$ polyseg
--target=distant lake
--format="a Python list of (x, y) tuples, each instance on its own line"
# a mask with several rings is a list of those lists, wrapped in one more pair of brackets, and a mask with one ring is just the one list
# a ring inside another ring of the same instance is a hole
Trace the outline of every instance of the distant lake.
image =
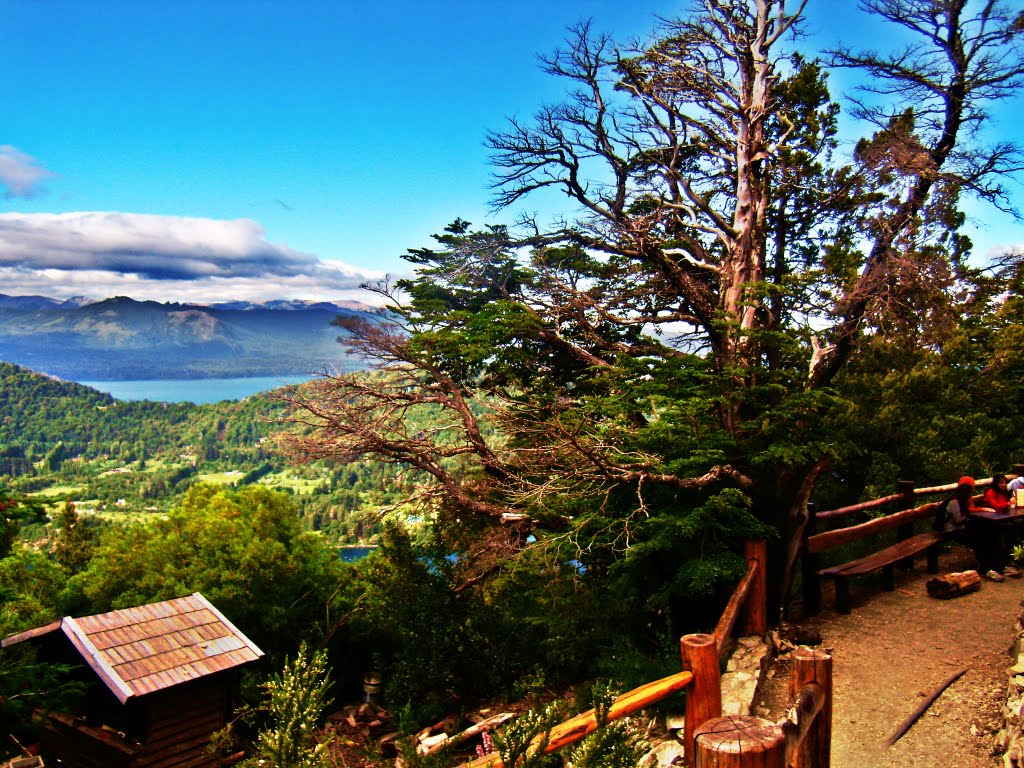
[(377, 549), (377, 547), (348, 546), (340, 548), (340, 556), (342, 561), (347, 562), (353, 562), (364, 557)]
[(100, 381), (83, 381), (79, 383), (110, 394), (117, 400), (145, 400), (170, 403), (187, 402), (198, 404), (212, 403), (224, 400), (239, 400), (254, 394), (310, 380), (310, 376), (269, 376), (265, 377), (219, 378), (172, 380)]

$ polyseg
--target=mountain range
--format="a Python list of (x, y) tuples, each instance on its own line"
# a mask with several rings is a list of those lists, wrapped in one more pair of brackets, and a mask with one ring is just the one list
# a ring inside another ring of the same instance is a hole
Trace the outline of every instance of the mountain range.
[(137, 301), (123, 296), (96, 301), (79, 298), (62, 301), (40, 296), (0, 296), (0, 359), (68, 380), (186, 379), (191, 378), (303, 375), (326, 370), (352, 370), (364, 367), (362, 361), (348, 353), (336, 340), (346, 332), (330, 324), (337, 316), (356, 315), (380, 321), (379, 311), (361, 304), (299, 301), (236, 302), (208, 305)]

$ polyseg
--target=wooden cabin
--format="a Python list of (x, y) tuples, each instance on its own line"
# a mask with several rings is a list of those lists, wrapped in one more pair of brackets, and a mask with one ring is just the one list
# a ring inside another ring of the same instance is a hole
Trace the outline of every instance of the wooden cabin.
[(263, 653), (198, 592), (186, 597), (80, 618), (69, 617), (3, 639), (2, 648), (28, 642), (36, 647), (40, 661), (74, 664), (77, 676), (87, 685), (84, 700), (74, 713), (48, 713), (41, 748), (43, 758), (73, 768), (209, 768), (220, 765), (220, 758), (206, 753), (211, 734), (226, 725), (237, 702), (239, 668), (263, 657)]

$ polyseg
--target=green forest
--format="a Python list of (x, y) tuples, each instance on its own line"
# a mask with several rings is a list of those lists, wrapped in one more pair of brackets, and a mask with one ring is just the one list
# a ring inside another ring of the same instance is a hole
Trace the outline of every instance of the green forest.
[[(1024, 16), (997, 4), (882, 0), (863, 4), (875, 23), (900, 25), (910, 41), (902, 54), (837, 50), (827, 59), (810, 58), (787, 32), (800, 23), (797, 9), (778, 3), (712, 0), (685, 16), (663, 22), (650, 43), (630, 47), (581, 24), (541, 64), (565, 96), (488, 133), (498, 212), (555, 189), (576, 208), (573, 217), (477, 227), (458, 217), (427, 247), (406, 253), (413, 277), (371, 285), (390, 312), (388, 321), (338, 318), (347, 346), (374, 366), (268, 395), (207, 406), (125, 403), (9, 365), (0, 366), (0, 502), (7, 533), (0, 561), (0, 632), (11, 633), (69, 614), (82, 615), (200, 591), (267, 652), (265, 675), (305, 647), (321, 649), (339, 700), (353, 699), (366, 669), (382, 672), (384, 700), (406, 733), (485, 700), (549, 695), (598, 678), (629, 688), (678, 670), (678, 637), (712, 626), (745, 568), (740, 545), (749, 536), (768, 539), (770, 616), (781, 616), (797, 592), (796, 552), (811, 504), (826, 509), (892, 493), (898, 479), (929, 485), (1006, 471), (1024, 457), (1024, 255), (1018, 249), (984, 261), (962, 231), (968, 202), (1010, 208), (1006, 185), (1021, 178), (1015, 148), (984, 143), (987, 108), (1024, 84)], [(26, 660), (5, 655), (5, 726), (22, 728)], [(842, 119), (829, 74), (854, 67), (875, 83)], [(368, 558), (344, 563), (338, 549), (355, 543), (379, 546)]]

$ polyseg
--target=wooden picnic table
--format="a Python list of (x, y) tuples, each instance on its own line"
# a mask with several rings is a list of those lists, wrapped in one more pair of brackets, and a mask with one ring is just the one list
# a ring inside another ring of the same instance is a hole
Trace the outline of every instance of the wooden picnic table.
[(1011, 512), (1002, 512), (991, 510), (972, 512), (968, 514), (972, 518), (979, 519), (998, 524), (1009, 524), (1024, 520), (1024, 510), (1018, 510)]
[(973, 525), (980, 535), (990, 541), (985, 546), (989, 547), (993, 565), (998, 570), (1002, 570), (1008, 565), (1012, 565), (1012, 547), (1019, 542), (1022, 528), (1024, 528), (1024, 510), (1018, 509), (1011, 512), (987, 511), (970, 512), (968, 516), (968, 526)]

